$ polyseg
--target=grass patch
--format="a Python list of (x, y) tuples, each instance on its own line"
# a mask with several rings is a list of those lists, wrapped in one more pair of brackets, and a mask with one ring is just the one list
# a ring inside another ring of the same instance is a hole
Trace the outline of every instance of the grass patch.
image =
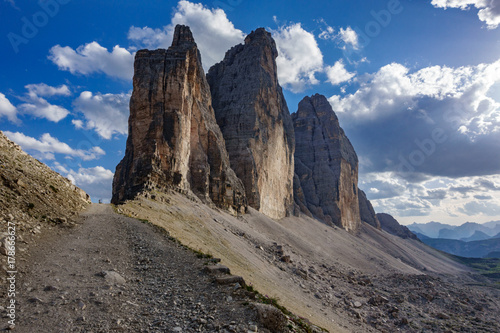
[(485, 274), (500, 273), (500, 258), (470, 258), (455, 256), (455, 259), (460, 262), (467, 266), (472, 268), (481, 274)]
[(496, 286), (500, 286), (500, 258), (471, 258), (456, 256), (452, 256), (455, 260), (471, 268), (481, 275), (493, 280)]

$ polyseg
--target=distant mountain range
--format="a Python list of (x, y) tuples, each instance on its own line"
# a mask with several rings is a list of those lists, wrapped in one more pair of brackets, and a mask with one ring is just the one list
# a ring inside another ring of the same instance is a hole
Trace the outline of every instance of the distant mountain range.
[(476, 258), (500, 258), (500, 238), (494, 238), (485, 240), (471, 241), (467, 242), (459, 240), (447, 239), (439, 239), (427, 238), (421, 240), (426, 244), (439, 250), (458, 256)]
[(497, 238), (500, 233), (500, 221), (493, 221), (481, 224), (472, 222), (467, 222), (459, 226), (455, 226), (436, 222), (432, 222), (421, 224), (414, 223), (406, 227), (416, 234), (420, 234), (432, 238), (439, 238), (459, 240), (468, 241), (489, 239), (492, 238)]
[(455, 226), (436, 222), (431, 222), (423, 224), (414, 223), (407, 226), (409, 230), (416, 234), (419, 239), (426, 244), (439, 250), (452, 254), (465, 257), (488, 258), (500, 258), (500, 221), (492, 221), (483, 224), (468, 222), (459, 226)]

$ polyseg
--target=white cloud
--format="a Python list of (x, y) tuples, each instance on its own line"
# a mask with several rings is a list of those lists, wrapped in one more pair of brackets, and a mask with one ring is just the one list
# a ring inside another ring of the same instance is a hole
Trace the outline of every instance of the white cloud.
[(77, 129), (82, 129), (83, 127), (83, 121), (81, 120), (74, 119), (73, 118), (72, 123), (75, 127)]
[[(82, 112), (85, 118), (85, 129), (93, 129), (102, 137), (109, 140), (113, 134), (127, 134), (128, 130), (128, 122), (130, 93), (112, 94), (100, 94), (102, 93), (93, 94), (89, 91), (83, 91), (80, 95), (73, 103), (76, 110)], [(76, 119), (73, 123), (77, 129), (83, 127), (83, 121)]]
[(493, 29), (497, 28), (500, 24), (500, 0), (432, 0), (431, 4), (438, 8), (458, 8), (462, 10), (468, 10), (472, 6), (479, 10), (478, 12), (478, 16), (480, 20), (486, 23), (488, 29)]
[(326, 40), (331, 39), (335, 39), (337, 35), (335, 33), (335, 29), (332, 27), (326, 24), (327, 23), (323, 20), (320, 20), (320, 22), (326, 25), (326, 27), (325, 29), (321, 29), (321, 33), (317, 36), (321, 39)]
[(113, 48), (112, 52), (108, 52), (108, 50), (100, 45), (96, 42), (92, 42), (80, 47), (75, 50), (68, 46), (64, 47), (57, 45), (50, 49), (50, 54), (48, 58), (62, 70), (70, 71), (73, 74), (80, 74), (87, 75), (95, 73), (103, 73), (109, 76), (127, 80), (131, 80), (133, 76), (133, 68), (134, 54), (123, 48), (117, 45)]
[(80, 158), (85, 161), (94, 160), (99, 158), (106, 153), (99, 147), (93, 147), (88, 150), (76, 149), (71, 148), (68, 144), (64, 143), (53, 137), (48, 133), (43, 134), (39, 140), (25, 135), (19, 132), (15, 132), (5, 131), (4, 134), (10, 139), (22, 147), (26, 151), (33, 151), (41, 153), (37, 156), (41, 159), (51, 160), (55, 159), (55, 154), (62, 154), (68, 157), (75, 157)]
[(71, 95), (71, 93), (69, 89), (66, 85), (61, 85), (58, 87), (53, 87), (48, 85), (44, 83), (39, 83), (41, 84), (34, 84), (26, 85), (25, 88), (28, 89), (29, 93), (35, 95), (45, 97), (50, 97), (59, 95), (62, 96), (67, 96)]
[(300, 23), (296, 23), (288, 26), (284, 26), (272, 31), (273, 38), (275, 39), (278, 51), (277, 65), (278, 67), (278, 77), (281, 85), (285, 88), (289, 89), (294, 92), (301, 92), (309, 85), (319, 84), (314, 74), (323, 70), (323, 56), (319, 47), (313, 34), (303, 29)]
[(397, 113), (412, 111), (422, 112), (422, 116), (426, 116), (426, 110), (418, 110), (419, 101), (428, 98), (439, 101), (447, 100), (450, 108), (463, 108), (463, 116), (461, 120), (463, 127), (462, 132), (468, 132), (472, 136), (487, 132), (497, 131), (499, 126), (500, 106), (496, 101), (487, 96), (489, 89), (496, 83), (500, 82), (500, 59), (496, 62), (491, 64), (481, 64), (477, 66), (467, 66), (455, 68), (437, 66), (427, 67), (413, 73), (409, 73), (409, 69), (400, 64), (394, 63), (384, 66), (377, 72), (359, 79), (360, 87), (354, 94), (350, 94), (343, 97), (336, 95), (332, 96), (329, 100), (336, 112), (343, 113), (350, 118), (368, 121)]
[(488, 202), (472, 201), (463, 205), (459, 210), (461, 212), (469, 216), (479, 215), (494, 216), (500, 216), (500, 205), (493, 202)]
[(328, 78), (328, 82), (329, 82), (333, 85), (337, 85), (344, 82), (348, 81), (354, 77), (355, 73), (348, 72), (345, 68), (344, 64), (342, 60), (338, 60), (333, 66), (327, 66), (325, 69)]
[(57, 163), (54, 167), (57, 171), (62, 172), (74, 184), (81, 188), (90, 195), (94, 202), (102, 198), (104, 202), (109, 202), (111, 195), (112, 181), (114, 174), (111, 170), (106, 169), (102, 166), (98, 166), (89, 168), (79, 168), (78, 171), (69, 170)]
[(40, 84), (34, 84), (26, 85), (25, 87), (28, 91), (25, 97), (20, 98), (25, 102), (17, 107), (24, 113), (30, 114), (39, 118), (45, 118), (54, 122), (58, 122), (66, 117), (69, 113), (69, 111), (63, 107), (51, 104), (45, 99), (39, 96), (46, 96), (50, 97), (58, 95), (67, 96), (71, 94), (68, 87), (65, 84), (58, 87), (52, 87), (42, 83)]
[(13, 105), (11, 103), (6, 96), (2, 93), (0, 93), (0, 118), (3, 116), (7, 117), (8, 120), (14, 123), (19, 123), (19, 119), (17, 117), (17, 108)]
[(429, 215), (435, 220), (445, 223), (460, 224), (468, 221), (481, 222), (488, 221), (491, 216), (498, 216), (500, 212), (500, 176), (496, 175), (476, 177), (464, 177), (453, 179), (446, 177), (432, 177), (418, 184), (413, 184), (391, 172), (385, 172), (379, 173), (375, 172), (360, 175), (359, 188), (369, 190), (365, 191), (377, 212), (386, 212), (397, 217), (398, 221), (408, 224), (414, 222), (429, 222)]
[(339, 34), (338, 34), (337, 38), (341, 40), (345, 45), (350, 46), (354, 49), (357, 50), (359, 47), (359, 39), (357, 33), (349, 26), (346, 28), (340, 28)]
[(140, 45), (149, 49), (163, 48), (167, 48), (171, 43), (172, 36), (169, 36), (167, 32), (163, 29), (153, 29), (146, 26), (141, 28), (133, 26), (130, 27), (127, 35), (128, 39)]
[(213, 65), (223, 59), (225, 52), (235, 45), (244, 42), (245, 34), (240, 30), (235, 28), (222, 9), (210, 9), (202, 4), (197, 4), (186, 1), (179, 1), (170, 24), (161, 29), (131, 27), (128, 34), (128, 38), (144, 47), (153, 48), (168, 48), (171, 44), (174, 29), (177, 24), (189, 25), (201, 54), (204, 67), (206, 71)]
[(353, 30), (349, 25), (345, 28), (340, 28), (338, 33), (336, 33), (334, 28), (329, 25), (322, 19), (318, 21), (326, 27), (324, 29), (320, 27), (321, 33), (317, 36), (321, 39), (326, 40), (331, 40), (335, 41), (340, 44), (342, 44), (341, 48), (345, 50), (347, 46), (355, 50), (359, 49), (359, 39), (358, 35), (355, 30)]

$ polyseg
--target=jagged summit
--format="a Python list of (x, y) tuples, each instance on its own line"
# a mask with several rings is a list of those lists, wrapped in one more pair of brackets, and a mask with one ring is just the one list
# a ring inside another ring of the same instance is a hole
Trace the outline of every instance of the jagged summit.
[(253, 31), (246, 37), (244, 41), (246, 46), (254, 45), (257, 47), (268, 47), (272, 50), (272, 54), (273, 58), (277, 58), (278, 54), (275, 42), (271, 34), (263, 28), (259, 28)]
[(195, 41), (194, 39), (191, 31), (189, 27), (184, 25), (177, 25), (175, 28), (174, 35), (171, 47), (175, 47), (180, 46), (185, 44), (190, 45), (194, 43), (195, 45)]
[(287, 105), (278, 82), (276, 60), (277, 54), (276, 45), (269, 32), (260, 27), (245, 38), (245, 44), (237, 45), (227, 52), (223, 61), (210, 68), (207, 77), (210, 86), (216, 118), (224, 137), (232, 168), (244, 184), (248, 201), (250, 206), (273, 218), (279, 219), (291, 214), (293, 210), (293, 168), (294, 140), (293, 127)]
[(223, 137), (217, 124), (211, 104), (210, 90), (202, 67), (200, 54), (189, 27), (178, 25), (175, 30), (173, 45), (167, 50), (142, 50), (137, 52), (134, 65), (134, 86), (130, 104), (129, 131), (125, 156), (117, 167), (113, 183), (113, 203), (119, 203), (133, 198), (142, 191), (166, 188), (173, 188), (183, 192), (196, 194), (201, 199), (233, 212), (244, 212), (246, 208), (246, 201), (242, 184), (230, 167)]

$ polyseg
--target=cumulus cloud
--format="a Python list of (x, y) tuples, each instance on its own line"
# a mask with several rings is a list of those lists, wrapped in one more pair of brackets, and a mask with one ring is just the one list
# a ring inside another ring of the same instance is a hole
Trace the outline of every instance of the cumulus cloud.
[(73, 118), (72, 123), (75, 127), (77, 129), (82, 129), (83, 127), (83, 121), (78, 119), (74, 119)]
[(459, 211), (469, 216), (481, 215), (492, 216), (500, 216), (500, 205), (493, 202), (483, 201), (472, 201), (463, 205), (463, 207), (459, 208)]
[(500, 60), (492, 64), (483, 64), (476, 66), (467, 66), (455, 68), (436, 66), (424, 68), (413, 73), (409, 73), (409, 69), (399, 63), (392, 63), (381, 68), (378, 72), (366, 76), (364, 80), (360, 82), (360, 88), (353, 94), (342, 97), (336, 95), (331, 97), (330, 101), (335, 110), (339, 112), (346, 112), (362, 120), (373, 120), (373, 118), (388, 115), (418, 106), (418, 99), (426, 97), (441, 100), (447, 98), (458, 99), (463, 97), (462, 101), (466, 103), (476, 112), (485, 101), (491, 107), (497, 106), (493, 100), (485, 95), (494, 83), (500, 82)]
[(226, 51), (232, 47), (244, 41), (245, 34), (240, 30), (235, 28), (222, 9), (210, 9), (200, 3), (198, 4), (183, 0), (179, 2), (176, 8), (170, 24), (161, 29), (146, 27), (132, 27), (129, 29), (128, 38), (132, 41), (143, 47), (152, 48), (168, 48), (171, 43), (175, 26), (178, 24), (188, 25), (191, 29), (202, 56), (202, 62), (206, 71), (213, 65), (222, 60)]
[(112, 94), (103, 94), (99, 93), (95, 94), (89, 91), (83, 91), (73, 103), (75, 109), (83, 114), (85, 118), (85, 123), (81, 120), (74, 120), (73, 123), (76, 128), (94, 129), (102, 138), (109, 139), (115, 134), (127, 134), (128, 130), (128, 122), (130, 93)]
[(333, 66), (327, 66), (325, 69), (328, 78), (328, 82), (329, 82), (333, 85), (337, 85), (344, 82), (348, 81), (354, 77), (355, 73), (348, 72), (346, 69), (344, 64), (342, 60), (338, 60)]
[(66, 168), (60, 165), (55, 165), (56, 170), (65, 171), (65, 176), (74, 184), (81, 188), (90, 195), (94, 202), (102, 198), (104, 202), (109, 202), (111, 198), (112, 181), (114, 174), (111, 170), (106, 169), (102, 166), (98, 166), (89, 168), (80, 168), (76, 171), (72, 170), (66, 170)]
[(88, 150), (77, 149), (71, 148), (68, 144), (64, 143), (53, 137), (48, 132), (42, 135), (39, 140), (25, 135), (19, 132), (15, 132), (5, 131), (4, 133), (8, 138), (22, 147), (26, 151), (33, 151), (38, 153), (35, 157), (47, 160), (55, 160), (55, 154), (62, 154), (69, 158), (76, 157), (85, 161), (94, 160), (99, 158), (106, 153), (98, 146), (93, 147)]
[(478, 16), (480, 20), (486, 23), (488, 29), (493, 29), (497, 28), (500, 24), (500, 0), (432, 0), (431, 3), (434, 7), (447, 9), (448, 8), (458, 8), (462, 10), (469, 10), (471, 6), (479, 9)]
[(427, 215), (438, 221), (454, 224), (459, 224), (470, 220), (471, 215), (478, 222), (483, 222), (496, 211), (496, 207), (500, 205), (500, 176), (496, 175), (477, 177), (450, 178), (446, 177), (430, 177), (426, 180), (417, 184), (412, 183), (393, 172), (360, 174), (359, 187), (364, 190), (377, 212), (386, 212), (396, 216), (400, 222), (408, 224), (415, 221), (428, 222)]
[(342, 41), (345, 45), (349, 47), (349, 46), (356, 50), (359, 49), (359, 38), (356, 32), (349, 26), (346, 28), (340, 28), (337, 38)]
[(53, 87), (48, 85), (44, 83), (39, 83), (41, 84), (30, 84), (25, 86), (26, 89), (28, 89), (30, 96), (31, 94), (44, 97), (61, 96), (67, 96), (71, 95), (71, 92), (67, 86), (63, 84), (57, 87)]
[(139, 27), (131, 26), (128, 31), (127, 38), (131, 41), (135, 42), (136, 44), (149, 49), (164, 48), (168, 48), (171, 42), (172, 37), (168, 35), (168, 32), (164, 29), (154, 29), (147, 27)]
[(289, 89), (294, 92), (300, 92), (310, 85), (318, 84), (320, 82), (315, 78), (316, 73), (323, 71), (323, 55), (313, 34), (303, 29), (300, 23), (296, 23), (286, 26), (282, 26), (277, 29), (272, 31), (273, 38), (275, 39), (278, 51), (277, 65), (278, 67), (278, 77), (281, 85), (285, 88)]
[(17, 108), (13, 105), (11, 103), (6, 96), (2, 93), (0, 93), (0, 118), (4, 116), (10, 121), (14, 123), (19, 123), (19, 119), (17, 117)]
[(24, 113), (30, 114), (38, 118), (44, 118), (54, 122), (58, 122), (66, 117), (69, 113), (69, 111), (63, 107), (51, 104), (45, 99), (39, 96), (49, 97), (56, 96), (69, 96), (71, 93), (69, 89), (65, 84), (58, 87), (52, 87), (42, 83), (40, 84), (31, 84), (24, 87), (29, 91), (25, 96), (20, 98), (24, 103), (19, 105), (18, 108)]
[(372, 163), (361, 165), (362, 172), (405, 171), (407, 179), (413, 178), (415, 182), (422, 181), (422, 175), (434, 175), (456, 177), (486, 175), (500, 172), (500, 103), (490, 96), (490, 88), (500, 83), (500, 60), (494, 63), (454, 68), (437, 66), (428, 67), (412, 72), (403, 65), (395, 63), (383, 67), (375, 73), (358, 76), (354, 82), (360, 86), (355, 93), (339, 96), (332, 96), (329, 100), (360, 156)]
[(76, 50), (68, 46), (63, 47), (58, 44), (50, 49), (50, 54), (48, 58), (62, 70), (66, 70), (74, 74), (80, 74), (87, 75), (95, 73), (102, 73), (109, 76), (126, 80), (131, 80), (133, 76), (133, 68), (134, 54), (121, 47), (116, 45), (111, 52), (94, 41), (85, 45), (79, 46)]

